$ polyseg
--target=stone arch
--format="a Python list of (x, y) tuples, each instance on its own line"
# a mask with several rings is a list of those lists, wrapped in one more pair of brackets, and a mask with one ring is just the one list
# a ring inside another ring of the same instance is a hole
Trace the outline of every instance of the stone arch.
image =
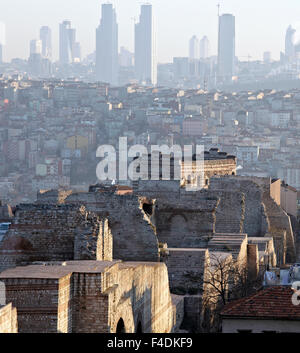
[(169, 217), (168, 222), (170, 223), (174, 222), (174, 219), (179, 219), (179, 217), (183, 218), (184, 222), (187, 222), (188, 221), (186, 215), (182, 213), (174, 213)]
[(112, 315), (111, 320), (111, 333), (121, 333), (121, 331), (124, 333), (134, 333), (135, 331), (135, 322), (133, 312), (133, 306), (131, 301), (129, 297), (128, 299), (123, 301), (123, 299), (114, 309), (114, 315)]
[(126, 330), (124, 320), (121, 318), (120, 318), (117, 324), (116, 331), (117, 335), (118, 334), (126, 333)]
[(163, 240), (167, 243), (169, 247), (180, 247), (184, 242), (185, 237), (188, 237), (190, 233), (187, 216), (181, 213), (174, 213), (168, 220), (168, 230), (166, 236)]

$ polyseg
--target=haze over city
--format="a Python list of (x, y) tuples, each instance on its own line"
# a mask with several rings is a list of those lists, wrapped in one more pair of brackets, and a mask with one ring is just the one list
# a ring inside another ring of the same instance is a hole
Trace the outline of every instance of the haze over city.
[[(204, 347), (202, 333), (268, 333), (268, 344), (272, 333), (300, 333), (300, 5), (299, 0), (274, 1), (268, 0), (154, 0), (150, 4), (134, 0), (116, 0), (109, 3), (98, 0), (1, 0), (0, 17), (0, 333), (95, 333), (100, 351), (146, 351), (192, 352), (195, 346)], [(137, 333), (125, 340), (121, 333)], [(230, 336), (230, 351), (234, 342)]]
[[(27, 0), (1, 0), (1, 21), (5, 23), (7, 36), (7, 46), (3, 58), (8, 61), (17, 57), (28, 59), (29, 53), (28, 44), (30, 40), (38, 37), (39, 28), (45, 24), (52, 29), (54, 59), (58, 59), (58, 26), (64, 19), (69, 19), (77, 30), (77, 38), (81, 44), (83, 57), (95, 51), (95, 30), (99, 23), (101, 15), (101, 5), (105, 1), (89, 0), (83, 2), (79, 0)], [(273, 58), (278, 59), (280, 51), (284, 51), (284, 33), (289, 24), (294, 24), (299, 21), (300, 3), (296, 0), (279, 1), (263, 0), (244, 1), (236, 0), (222, 0), (220, 4), (220, 13), (233, 13), (236, 18), (236, 56), (245, 57), (251, 54), (252, 60), (261, 59), (264, 51), (270, 51)], [(174, 56), (186, 56), (188, 52), (188, 40), (193, 35), (200, 37), (207, 35), (211, 44), (211, 51), (213, 55), (217, 54), (218, 21), (217, 16), (217, 0), (185, 0), (153, 0), (152, 2), (156, 26), (158, 62), (170, 62)], [(134, 17), (138, 19), (139, 9), (141, 2), (136, 0), (115, 0), (111, 2), (115, 5), (119, 27), (119, 46), (124, 46), (132, 51), (134, 44)]]

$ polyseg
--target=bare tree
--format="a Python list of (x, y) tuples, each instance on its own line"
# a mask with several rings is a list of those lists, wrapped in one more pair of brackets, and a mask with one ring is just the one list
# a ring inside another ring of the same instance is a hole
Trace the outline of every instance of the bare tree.
[(219, 325), (219, 314), (223, 307), (229, 302), (250, 295), (260, 287), (262, 282), (260, 278), (252, 279), (249, 278), (246, 264), (234, 259), (230, 253), (210, 253), (210, 262), (206, 269), (204, 280), (203, 309), (203, 313), (204, 321), (210, 321), (203, 324), (210, 326), (213, 326), (217, 329)]

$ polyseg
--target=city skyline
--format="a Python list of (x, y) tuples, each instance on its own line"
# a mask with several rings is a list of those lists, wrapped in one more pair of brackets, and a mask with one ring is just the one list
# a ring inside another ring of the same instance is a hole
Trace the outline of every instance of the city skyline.
[[(89, 7), (76, 0), (72, 0), (72, 7), (69, 0), (65, 0), (62, 5), (56, 0), (50, 1), (46, 0), (39, 6), (35, 0), (26, 0), (27, 7), (19, 0), (12, 0), (5, 6), (7, 0), (3, 0), (3, 7), (0, 20), (6, 24), (7, 39), (4, 58), (7, 62), (16, 57), (28, 59), (28, 42), (33, 39), (41, 26), (49, 26), (53, 33), (53, 59), (58, 60), (58, 26), (64, 19), (69, 19), (77, 32), (78, 40), (82, 45), (83, 58), (95, 50), (95, 29), (99, 24), (99, 18), (103, 1), (89, 0)], [(271, 51), (273, 59), (278, 59), (280, 51), (284, 52), (286, 30), (290, 24), (294, 24), (298, 21), (296, 9), (300, 7), (295, 0), (289, 0), (283, 4), (278, 1), (272, 3), (272, 7), (265, 2), (261, 3), (255, 0), (241, 8), (237, 0), (220, 1), (221, 6), (220, 13), (232, 13), (236, 18), (237, 34), (236, 38), (237, 56), (243, 57), (250, 54), (253, 59), (262, 59), (263, 51)], [(152, 4), (157, 31), (158, 59), (160, 63), (171, 62), (173, 56), (188, 56), (188, 41), (194, 34), (200, 38), (206, 35), (211, 43), (211, 55), (217, 55), (218, 20), (217, 15), (217, 1), (212, 2), (187, 0), (184, 5), (178, 0), (160, 2), (156, 0), (152, 0)], [(134, 19), (138, 22), (140, 6), (138, 1), (132, 0), (125, 2), (116, 0), (112, 2), (116, 9), (120, 31), (119, 47), (124, 46), (132, 52), (134, 51)], [(28, 25), (24, 20), (24, 16), (31, 19)], [(272, 16), (266, 16), (266, 10), (272, 11)], [(170, 6), (172, 2), (172, 16), (169, 16)], [(23, 40), (20, 41), (19, 33), (23, 33)], [(14, 11), (18, 6), (21, 11)], [(181, 17), (184, 10), (185, 17)], [(11, 44), (16, 41), (18, 45)], [(279, 22), (277, 19), (280, 13)], [(181, 20), (182, 25), (178, 26)]]

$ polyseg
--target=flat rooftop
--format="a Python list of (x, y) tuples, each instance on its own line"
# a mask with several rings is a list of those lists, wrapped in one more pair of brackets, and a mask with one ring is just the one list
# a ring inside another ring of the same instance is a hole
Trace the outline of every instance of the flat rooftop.
[(49, 279), (58, 279), (72, 273), (103, 273), (106, 269), (111, 267), (115, 265), (121, 261), (111, 261), (113, 262), (105, 261), (68, 261), (66, 262), (62, 262), (60, 265), (58, 264), (32, 265), (8, 269), (0, 273), (0, 279), (11, 278), (29, 278), (36, 279), (40, 278)]

